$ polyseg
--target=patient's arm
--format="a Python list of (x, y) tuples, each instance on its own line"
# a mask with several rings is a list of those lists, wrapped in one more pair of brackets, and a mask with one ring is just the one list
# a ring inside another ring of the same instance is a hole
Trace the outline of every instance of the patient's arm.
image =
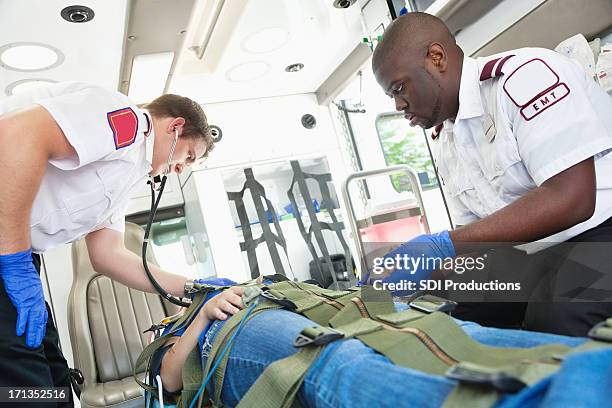
[(241, 297), (244, 289), (243, 287), (232, 287), (225, 290), (206, 303), (181, 337), (172, 337), (167, 344), (173, 344), (172, 348), (166, 353), (162, 360), (160, 371), (163, 386), (166, 391), (173, 392), (182, 389), (182, 368), (188, 355), (197, 345), (199, 336), (210, 320), (226, 320), (229, 316), (234, 314), (244, 307)]

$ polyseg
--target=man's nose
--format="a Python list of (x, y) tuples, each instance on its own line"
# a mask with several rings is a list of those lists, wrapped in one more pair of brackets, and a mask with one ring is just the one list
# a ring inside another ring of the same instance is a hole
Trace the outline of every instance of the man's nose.
[(407, 104), (403, 97), (402, 97), (399, 95), (394, 95), (394, 100), (397, 112), (398, 111), (403, 111), (407, 106)]

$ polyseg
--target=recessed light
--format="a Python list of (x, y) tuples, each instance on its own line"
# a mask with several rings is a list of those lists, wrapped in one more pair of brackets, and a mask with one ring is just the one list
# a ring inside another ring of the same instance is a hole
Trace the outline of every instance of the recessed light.
[(347, 8), (354, 4), (356, 0), (335, 0), (333, 4), (334, 7), (339, 8)]
[(64, 60), (64, 55), (60, 50), (47, 44), (32, 42), (18, 42), (4, 45), (0, 49), (0, 66), (6, 69), (23, 72), (33, 72), (47, 70), (59, 66)]
[(37, 78), (33, 78), (31, 79), (26, 79), (20, 80), (13, 82), (6, 87), (5, 92), (8, 96), (20, 94), (21, 93), (32, 89), (49, 86), (51, 84), (56, 83), (56, 81), (51, 80), (47, 79)]
[(289, 39), (289, 34), (285, 29), (272, 27), (274, 28), (265, 28), (245, 38), (242, 43), (242, 48), (248, 52), (258, 54), (271, 52), (279, 49), (286, 45)]
[(90, 8), (85, 6), (78, 5), (74, 5), (63, 8), (60, 14), (63, 19), (69, 22), (74, 23), (83, 23), (91, 21), (95, 15), (94, 11)]
[(302, 63), (295, 63), (286, 67), (285, 70), (287, 72), (292, 72), (290, 73), (297, 72), (298, 72), (304, 68), (304, 64)]
[(249, 62), (237, 65), (233, 67), (226, 72), (226, 78), (231, 81), (236, 82), (242, 82), (254, 80), (263, 76), (268, 72), (270, 68), (268, 64), (262, 61), (256, 61), (254, 62)]

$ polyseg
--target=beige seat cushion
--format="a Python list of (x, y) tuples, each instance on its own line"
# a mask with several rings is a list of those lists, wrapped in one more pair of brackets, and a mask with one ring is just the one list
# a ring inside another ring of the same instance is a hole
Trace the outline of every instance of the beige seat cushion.
[[(74, 279), (70, 294), (68, 309), (69, 327), (74, 358), (74, 366), (83, 372), (84, 383), (81, 387), (81, 404), (83, 408), (108, 406), (121, 407), (143, 406), (142, 390), (132, 377), (135, 362), (147, 343), (148, 334), (142, 333), (147, 329), (175, 311), (174, 307), (165, 301), (158, 295), (141, 292), (127, 287), (95, 272), (90, 262), (85, 241), (81, 240), (73, 243), (73, 267)], [(141, 227), (134, 224), (126, 223), (125, 244), (127, 248), (135, 253), (140, 254), (144, 233)], [(151, 251), (147, 251), (149, 264), (156, 264)], [(140, 270), (133, 273), (145, 273)]]

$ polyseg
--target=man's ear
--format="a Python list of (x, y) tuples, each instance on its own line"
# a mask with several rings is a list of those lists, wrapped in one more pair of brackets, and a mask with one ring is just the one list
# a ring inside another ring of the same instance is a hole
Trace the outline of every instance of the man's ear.
[(168, 132), (173, 133), (175, 129), (179, 131), (179, 133), (182, 133), (182, 129), (185, 123), (185, 119), (181, 117), (177, 117), (170, 121), (168, 127)]
[(444, 47), (439, 43), (433, 43), (428, 47), (427, 59), (433, 66), (438, 72), (442, 72), (446, 71), (448, 63), (447, 53)]

